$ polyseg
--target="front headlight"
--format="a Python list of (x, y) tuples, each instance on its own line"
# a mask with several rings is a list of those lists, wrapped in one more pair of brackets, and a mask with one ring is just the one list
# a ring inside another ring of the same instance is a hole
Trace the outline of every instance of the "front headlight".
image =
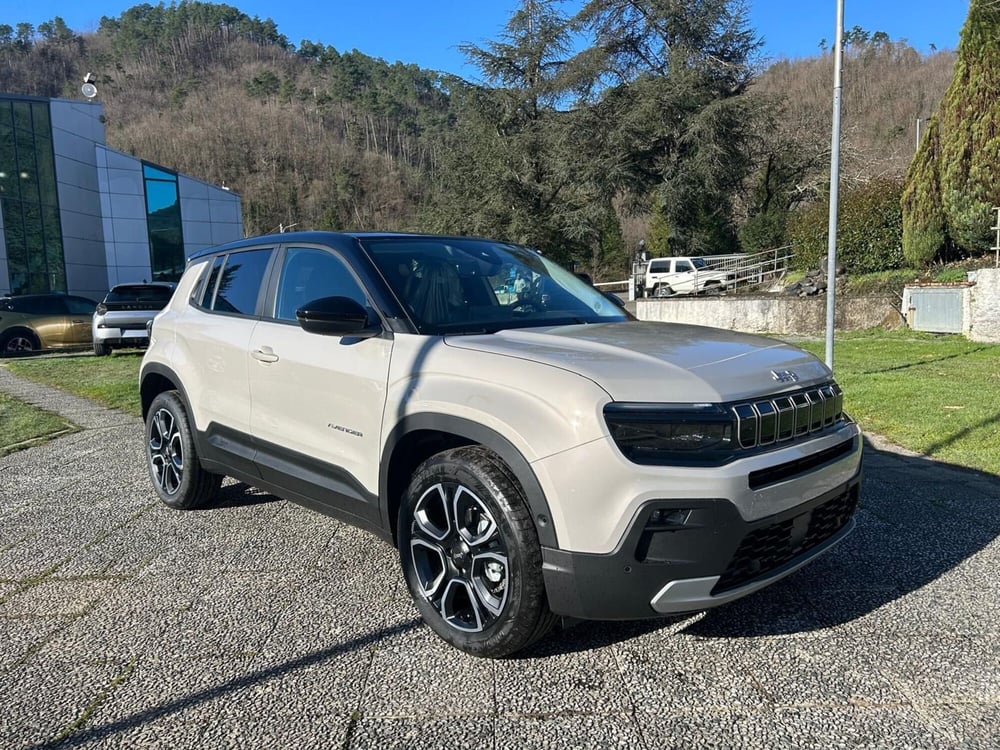
[(712, 404), (651, 406), (647, 404), (631, 404), (611, 403), (604, 408), (604, 415), (612, 437), (624, 456), (635, 463), (649, 465), (720, 465), (733, 459), (737, 446), (734, 437), (734, 420), (732, 414), (721, 406)]

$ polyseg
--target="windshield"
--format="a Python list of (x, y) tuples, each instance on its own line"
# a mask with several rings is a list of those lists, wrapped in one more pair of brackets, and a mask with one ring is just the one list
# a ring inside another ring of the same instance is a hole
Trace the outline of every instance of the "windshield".
[(695, 268), (700, 269), (705, 269), (710, 268), (708, 264), (703, 258), (699, 257), (695, 257), (690, 259)]
[(483, 240), (416, 237), (388, 237), (384, 238), (366, 238), (361, 241), (397, 297), (409, 313), (420, 333), (431, 335), (493, 332), (510, 328), (624, 321), (628, 318), (615, 303), (572, 273), (534, 252), (518, 246)]

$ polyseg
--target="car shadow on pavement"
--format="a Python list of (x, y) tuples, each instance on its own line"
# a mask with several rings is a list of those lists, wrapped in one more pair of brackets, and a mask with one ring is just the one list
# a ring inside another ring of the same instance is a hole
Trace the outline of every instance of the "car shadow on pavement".
[(269, 667), (245, 674), (218, 685), (167, 702), (107, 724), (102, 724), (75, 732), (55, 743), (41, 743), (34, 748), (58, 747), (62, 748), (79, 746), (94, 743), (101, 745), (118, 734), (141, 727), (164, 717), (189, 709), (194, 705), (232, 696), (247, 689), (279, 678), (290, 673), (317, 665), (339, 656), (371, 647), (373, 643), (411, 631), (421, 624), (419, 619), (411, 619), (380, 630), (364, 634), (350, 640)]
[(246, 507), (283, 501), (279, 497), (242, 482), (229, 482), (222, 486), (213, 500), (200, 508), (192, 509), (195, 511), (211, 511), (229, 508)]
[[(539, 644), (524, 656), (540, 657), (610, 645), (661, 630), (671, 630), (703, 638), (747, 638), (806, 633), (835, 628), (863, 618), (955, 572), (926, 595), (899, 604), (899, 616), (923, 623), (951, 605), (982, 593), (982, 581), (993, 581), (990, 564), (977, 565), (973, 559), (1000, 535), (1000, 476), (876, 447), (865, 440), (865, 475), (855, 531), (836, 547), (793, 574), (756, 594), (695, 616), (626, 623), (585, 622)], [(943, 612), (940, 618), (951, 618), (952, 628), (964, 629), (958, 617), (975, 617), (972, 606), (967, 614)]]

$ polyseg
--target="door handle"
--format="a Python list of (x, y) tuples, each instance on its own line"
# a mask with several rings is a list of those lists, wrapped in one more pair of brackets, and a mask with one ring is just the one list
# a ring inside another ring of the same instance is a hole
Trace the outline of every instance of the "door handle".
[(277, 362), (279, 358), (270, 347), (261, 347), (263, 348), (251, 351), (251, 356), (255, 359), (263, 363), (272, 363)]

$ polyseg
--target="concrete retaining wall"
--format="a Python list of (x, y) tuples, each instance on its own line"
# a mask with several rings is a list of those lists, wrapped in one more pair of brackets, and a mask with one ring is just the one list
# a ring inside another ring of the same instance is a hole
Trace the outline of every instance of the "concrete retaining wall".
[(1000, 269), (982, 269), (976, 272), (975, 277), (976, 283), (970, 290), (969, 323), (966, 335), (972, 340), (981, 342), (1000, 343)]
[[(826, 328), (826, 297), (793, 297), (776, 295), (756, 296), (729, 295), (714, 297), (680, 297), (636, 300), (636, 315), (641, 320), (695, 324), (746, 332), (794, 335), (823, 335)], [(894, 296), (871, 297), (842, 297), (837, 300), (835, 327), (839, 330), (858, 330), (876, 327), (898, 328), (903, 324), (899, 311), (899, 298)]]

